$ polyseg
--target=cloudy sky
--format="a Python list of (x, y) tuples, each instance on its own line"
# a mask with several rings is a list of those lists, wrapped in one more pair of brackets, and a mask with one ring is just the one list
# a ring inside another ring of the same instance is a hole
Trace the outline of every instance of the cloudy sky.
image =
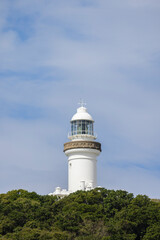
[(111, 189), (124, 189), (135, 194), (145, 194), (153, 198), (160, 198), (160, 0), (67, 0), (0, 0), (0, 7), (0, 193), (21, 188), (41, 194), (47, 194), (54, 191), (56, 185), (67, 189), (67, 159), (63, 152), (63, 143), (68, 142), (67, 135), (70, 129), (70, 120), (78, 106), (79, 99), (82, 98), (86, 101), (88, 110), (95, 121), (95, 130), (98, 136), (97, 140), (102, 143), (102, 152), (98, 160), (98, 185)]

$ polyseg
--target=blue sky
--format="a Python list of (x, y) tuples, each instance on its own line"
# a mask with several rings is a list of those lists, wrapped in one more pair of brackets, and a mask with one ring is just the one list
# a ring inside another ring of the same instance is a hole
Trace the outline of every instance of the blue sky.
[(97, 140), (102, 143), (102, 152), (98, 160), (98, 185), (111, 189), (124, 189), (135, 194), (145, 194), (154, 198), (160, 198), (160, 55), (160, 0), (88, 0), (84, 1), (80, 0), (1, 0), (0, 5), (0, 152), (0, 192), (6, 192), (13, 189), (22, 188), (42, 194), (46, 194), (53, 191), (57, 185), (67, 189), (67, 159), (63, 152), (63, 144), (67, 141), (67, 135), (70, 130), (70, 119), (75, 112), (80, 98), (86, 100), (88, 110), (95, 120), (95, 130), (98, 136)]

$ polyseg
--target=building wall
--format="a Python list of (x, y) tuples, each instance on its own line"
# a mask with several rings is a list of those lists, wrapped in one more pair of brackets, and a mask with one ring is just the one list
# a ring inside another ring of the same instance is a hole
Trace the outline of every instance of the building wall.
[(80, 149), (72, 149), (65, 151), (65, 153), (68, 157), (68, 190), (72, 192), (79, 190), (89, 190), (95, 188), (97, 185), (97, 161), (96, 157), (98, 156), (100, 152), (98, 150), (94, 149), (78, 148)]

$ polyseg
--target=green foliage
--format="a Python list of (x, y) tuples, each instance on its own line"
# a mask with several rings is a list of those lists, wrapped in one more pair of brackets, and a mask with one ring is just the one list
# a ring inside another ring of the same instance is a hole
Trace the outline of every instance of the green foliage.
[(47, 240), (51, 239), (68, 240), (134, 240), (160, 240), (160, 205), (159, 201), (153, 201), (146, 196), (139, 195), (134, 198), (133, 194), (128, 193), (120, 190), (116, 191), (102, 188), (98, 188), (91, 191), (78, 191), (60, 200), (56, 197), (50, 196), (41, 196), (33, 192), (28, 192), (22, 189), (10, 191), (6, 194), (0, 194), (0, 239), (21, 240)]
[(154, 224), (148, 227), (147, 230), (147, 231), (143, 239), (144, 240), (159, 240), (160, 238), (160, 224), (158, 223), (156, 224)]

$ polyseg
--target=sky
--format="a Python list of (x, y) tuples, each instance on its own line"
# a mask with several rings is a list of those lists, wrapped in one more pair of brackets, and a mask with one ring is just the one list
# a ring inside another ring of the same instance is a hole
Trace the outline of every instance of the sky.
[(55, 187), (59, 186), (67, 189), (67, 158), (63, 151), (63, 144), (68, 141), (67, 136), (70, 129), (70, 121), (78, 106), (79, 99), (83, 98), (87, 104), (88, 111), (95, 120), (95, 131), (98, 137), (97, 141), (102, 143), (102, 152), (98, 158), (97, 167), (98, 185), (110, 189), (122, 189), (135, 194), (145, 194), (152, 198), (160, 198), (160, 47), (160, 0), (67, 0), (0, 0), (0, 7), (0, 194), (15, 189), (24, 189), (42, 194), (47, 194), (54, 191)]

